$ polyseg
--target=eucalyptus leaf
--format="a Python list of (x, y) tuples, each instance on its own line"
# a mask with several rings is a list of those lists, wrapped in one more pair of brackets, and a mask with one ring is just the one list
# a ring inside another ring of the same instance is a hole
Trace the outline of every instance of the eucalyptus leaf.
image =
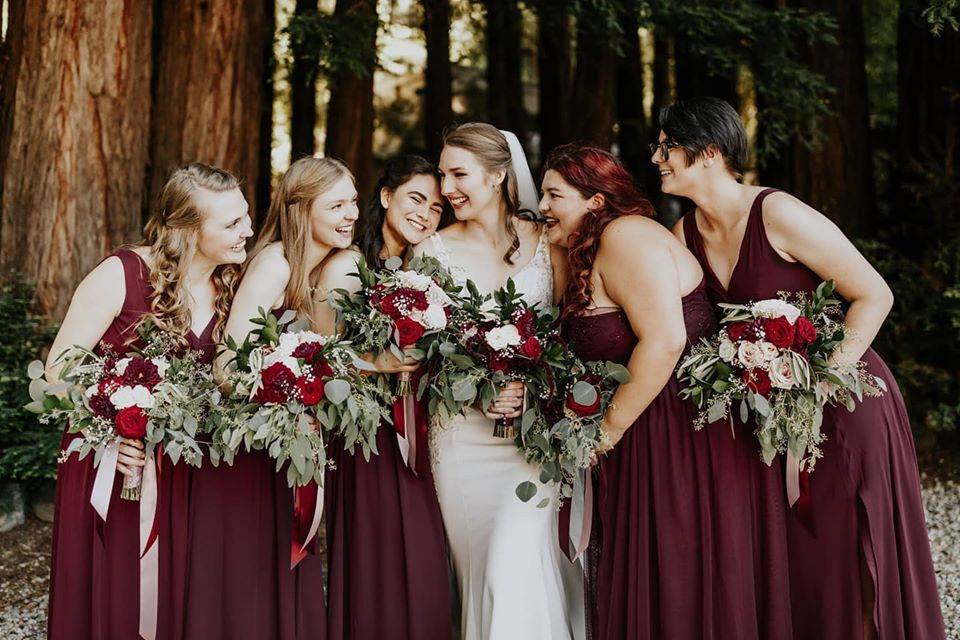
[(532, 499), (537, 492), (537, 487), (532, 481), (524, 481), (518, 485), (515, 492), (520, 501), (527, 502)]
[(325, 395), (328, 400), (333, 403), (343, 403), (350, 395), (350, 384), (346, 380), (340, 379), (331, 379), (326, 382), (324, 386)]

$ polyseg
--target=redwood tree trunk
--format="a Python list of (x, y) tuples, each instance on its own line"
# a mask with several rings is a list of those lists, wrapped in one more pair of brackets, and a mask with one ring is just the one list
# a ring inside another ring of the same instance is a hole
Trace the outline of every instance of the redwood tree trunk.
[(574, 138), (586, 140), (608, 148), (613, 140), (614, 108), (617, 56), (610, 40), (598, 26), (604, 24), (604, 18), (593, 5), (584, 4), (578, 24), (577, 43), (577, 60), (571, 107), (571, 132)]
[(538, 57), (538, 123), (540, 134), (540, 158), (542, 162), (550, 151), (558, 145), (569, 141), (571, 76), (572, 72), (571, 51), (571, 17), (566, 3), (553, 0), (539, 0), (536, 4), (538, 23), (537, 53)]
[(430, 158), (436, 160), (441, 150), (442, 131), (452, 122), (452, 68), (450, 58), (450, 0), (423, 0), (424, 16), (424, 27), (427, 55), (425, 74), (424, 115), (424, 125), (425, 147)]
[(510, 130), (516, 134), (520, 140), (524, 141), (525, 121), (521, 76), (521, 14), (516, 0), (488, 0), (484, 3), (486, 7), (487, 93), (489, 121), (496, 126)]
[(808, 49), (809, 63), (812, 70), (823, 75), (835, 91), (829, 98), (832, 115), (821, 119), (818, 126), (824, 135), (822, 145), (811, 151), (801, 144), (795, 144), (793, 186), (795, 194), (833, 219), (846, 233), (856, 233), (865, 230), (872, 219), (874, 196), (872, 157), (869, 130), (862, 4), (860, 0), (809, 0), (803, 5), (812, 10), (827, 11), (835, 17), (838, 25), (837, 44), (818, 43)]
[[(306, 155), (312, 155), (315, 150), (314, 136), (317, 118), (316, 68), (311, 68), (310, 62), (304, 59), (302, 47), (295, 45), (291, 48), (293, 61), (290, 75), (291, 125), (290, 129), (291, 141), (291, 161)], [(297, 0), (295, 7), (295, 17), (315, 13), (318, 9), (317, 0)]]
[(269, 81), (263, 49), (273, 36), (273, 22), (268, 3), (263, 1), (240, 3), (229, 0), (182, 0), (159, 3), (156, 57), (155, 103), (151, 134), (152, 171), (149, 180), (151, 197), (155, 197), (169, 172), (180, 164), (191, 161), (205, 162), (233, 172), (242, 180), (246, 196), (251, 206), (257, 204), (261, 148), (260, 142), (264, 95)]
[[(358, 75), (347, 69), (342, 69), (331, 75), (331, 96), (328, 106), (325, 153), (344, 161), (357, 177), (359, 194), (366, 195), (374, 185), (372, 147), (374, 118), (373, 99), (373, 78), (375, 57), (371, 55), (371, 62), (363, 74)], [(376, 3), (372, 0), (336, 0), (335, 16), (342, 16), (349, 12), (365, 14), (371, 17), (370, 26), (364, 36), (367, 40), (364, 45), (374, 52), (376, 45)]]
[(37, 283), (38, 307), (55, 318), (61, 317), (79, 280), (111, 249), (138, 236), (147, 159), (150, 113), (151, 35), (153, 12), (151, 3), (116, 0), (48, 0), (44, 2), (14, 0), (10, 2), (0, 103), (0, 263), (4, 272), (18, 271)]

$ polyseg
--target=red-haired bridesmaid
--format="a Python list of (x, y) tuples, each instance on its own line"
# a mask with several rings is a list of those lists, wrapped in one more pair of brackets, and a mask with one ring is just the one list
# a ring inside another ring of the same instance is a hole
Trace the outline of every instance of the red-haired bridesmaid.
[[(202, 351), (202, 362), (213, 362), (215, 341), (224, 329), (238, 266), (245, 258), (244, 242), (251, 234), (248, 208), (236, 178), (223, 170), (192, 163), (173, 172), (160, 193), (158, 205), (146, 227), (143, 244), (118, 250), (102, 261), (79, 285), (48, 357), (47, 377), (53, 381), (61, 368), (54, 363), (63, 350), (73, 345), (125, 353), (136, 337), (136, 328), (144, 317), (149, 317), (160, 327), (180, 335), (189, 347)], [(138, 638), (140, 625), (139, 534), (139, 502), (119, 499), (122, 476), (145, 464), (141, 442), (127, 440), (121, 447), (107, 521), (102, 522), (89, 503), (95, 474), (92, 455), (80, 460), (73, 454), (58, 469), (51, 566), (48, 637), (52, 639)], [(188, 481), (189, 469), (184, 465), (169, 466), (169, 460), (162, 460), (158, 510), (159, 528), (159, 618), (162, 623), (170, 614), (170, 592), (182, 592), (183, 584), (173, 568), (184, 551), (183, 519), (186, 507), (181, 490)], [(64, 434), (63, 447), (79, 435)]]
[(894, 300), (885, 281), (830, 220), (787, 193), (741, 184), (740, 174), (746, 153), (746, 131), (735, 109), (715, 98), (699, 98), (676, 103), (660, 112), (660, 142), (652, 148), (665, 193), (691, 198), (697, 206), (676, 225), (675, 232), (690, 247), (707, 273), (709, 295), (714, 302), (742, 303), (776, 296), (778, 292), (811, 292), (822, 280), (835, 280), (839, 294), (850, 304), (845, 319), (848, 337), (834, 357), (838, 365), (863, 360), (869, 372), (885, 380), (888, 391), (880, 398), (865, 398), (851, 414), (843, 407), (825, 412), (823, 454), (809, 478), (808, 493), (797, 502), (805, 508), (788, 513), (792, 607), (796, 638), (822, 640), (864, 638), (901, 639), (933, 639), (945, 637), (923, 510), (913, 437), (901, 394), (888, 367), (870, 347)]
[[(653, 207), (636, 189), (629, 173), (609, 152), (591, 146), (565, 145), (552, 151), (545, 164), (540, 211), (547, 217), (551, 242), (566, 248), (568, 260), (563, 298), (564, 331), (572, 349), (584, 360), (611, 360), (628, 366), (633, 378), (618, 389), (601, 425), (610, 442), (606, 454), (600, 458), (596, 524), (590, 556), (591, 637), (606, 640), (625, 638), (689, 640), (789, 639), (791, 635), (782, 509), (779, 529), (769, 530), (751, 489), (753, 459), (743, 437), (735, 438), (726, 424), (695, 431), (696, 408), (680, 399), (674, 368), (685, 349), (716, 330), (714, 310), (706, 294), (703, 271), (694, 256), (662, 226), (649, 218)], [(770, 572), (769, 556), (780, 557), (783, 570)]]

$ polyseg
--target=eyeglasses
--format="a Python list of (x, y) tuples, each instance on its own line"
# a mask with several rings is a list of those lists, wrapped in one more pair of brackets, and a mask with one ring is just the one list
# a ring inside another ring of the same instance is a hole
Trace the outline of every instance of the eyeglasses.
[(655, 155), (659, 149), (664, 162), (669, 160), (669, 150), (682, 146), (678, 143), (668, 139), (664, 140), (659, 142), (650, 143), (649, 148), (652, 155)]

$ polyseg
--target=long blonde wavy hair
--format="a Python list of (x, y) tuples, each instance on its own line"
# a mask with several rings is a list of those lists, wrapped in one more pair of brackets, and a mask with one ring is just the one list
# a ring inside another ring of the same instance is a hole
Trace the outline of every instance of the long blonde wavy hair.
[(334, 158), (304, 157), (294, 162), (284, 174), (274, 192), (268, 213), (244, 269), (245, 270), (262, 250), (274, 242), (280, 242), (291, 273), (284, 295), (284, 308), (296, 311), (300, 316), (314, 323), (314, 298), (312, 291), (319, 273), (307, 273), (305, 257), (307, 247), (312, 238), (310, 220), (312, 203), (345, 176), (355, 181), (353, 174), (345, 164)]
[[(144, 316), (159, 328), (180, 336), (185, 341), (192, 324), (188, 292), (185, 286), (188, 269), (196, 253), (198, 238), (205, 214), (204, 210), (198, 205), (196, 195), (201, 190), (217, 193), (231, 190), (240, 187), (239, 179), (227, 171), (200, 163), (190, 163), (174, 170), (161, 189), (154, 209), (144, 231), (144, 244), (149, 247), (152, 260), (149, 279), (154, 291), (150, 304), (150, 312)], [(239, 273), (239, 264), (222, 264), (214, 269), (212, 278), (216, 293), (214, 304), (215, 316), (213, 336), (215, 341), (219, 339), (224, 329)]]
[(506, 173), (499, 189), (502, 205), (505, 210), (504, 227), (512, 243), (502, 258), (507, 263), (513, 265), (513, 256), (520, 247), (520, 240), (514, 224), (514, 217), (521, 211), (517, 177), (512, 165), (512, 159), (507, 139), (497, 128), (489, 124), (480, 122), (470, 122), (448, 129), (443, 136), (443, 146), (450, 146), (463, 149), (473, 154), (488, 173), (492, 174), (502, 170)]

